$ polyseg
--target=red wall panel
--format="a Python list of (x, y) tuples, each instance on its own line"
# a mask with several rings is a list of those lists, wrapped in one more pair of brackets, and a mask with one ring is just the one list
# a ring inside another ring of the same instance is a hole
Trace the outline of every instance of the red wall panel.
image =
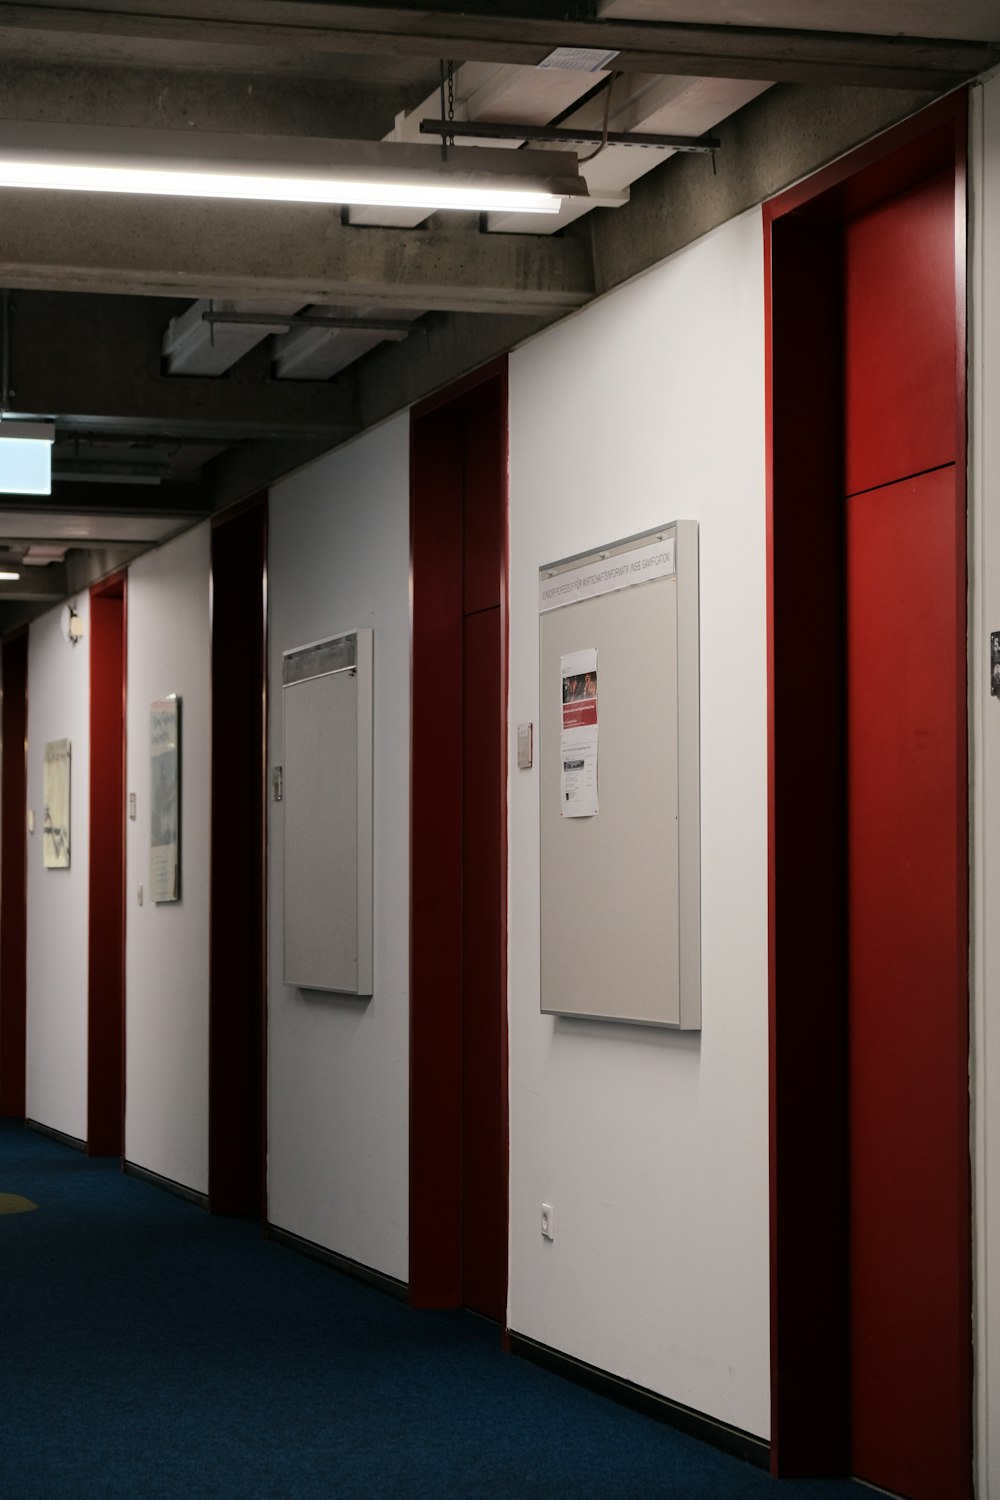
[(412, 689), (410, 1231), (410, 1297), (414, 1306), (467, 1306), (502, 1321), (506, 1304), (507, 1237), (506, 956), (506, 617), (506, 373), (496, 364), (415, 410), (411, 427)]
[(505, 1315), (507, 1267), (507, 1171), (503, 1053), (506, 1012), (502, 981), (503, 967), (501, 914), (504, 877), (501, 841), (503, 708), (501, 612), (499, 606), (465, 616), (463, 636), (463, 908), (462, 941), (463, 1158), (462, 1305), (502, 1322)]
[(461, 1303), (462, 1059), (461, 1003), (462, 777), (462, 446), (446, 415), (414, 418), (411, 431), (411, 580), (412, 602), (410, 1203), (410, 1297), (414, 1306), (455, 1306)]
[(26, 1099), (26, 845), (27, 780), (26, 767), (28, 634), (27, 630), (2, 642), (2, 740), (3, 754), (0, 793), (0, 900), (0, 1086), (0, 1116), (24, 1119)]
[(957, 812), (965, 800), (963, 555), (956, 520), (955, 473), (952, 466), (857, 497), (847, 502), (848, 609), (849, 949), (852, 1431), (853, 1470), (865, 1479), (919, 1500), (961, 1495), (968, 1467), (969, 1265), (968, 1035), (963, 1004), (967, 947), (965, 908), (966, 836)]
[(955, 369), (956, 365), (954, 172), (912, 189), (847, 223), (844, 229), (845, 268), (844, 289), (845, 388), (844, 411), (845, 493), (850, 495), (955, 461)]
[(90, 712), (91, 756), (90, 787), (87, 1148), (91, 1156), (123, 1155), (124, 1145), (125, 912), (124, 908), (125, 770), (125, 582), (121, 580), (92, 590), (90, 604)]
[(265, 881), (265, 712), (267, 496), (260, 495), (217, 520), (212, 532), (212, 756), (209, 1006), (209, 1205), (212, 1212), (264, 1216), (266, 1204), (266, 1074)]
[(964, 186), (967, 99), (957, 92), (765, 205), (768, 464), (769, 942), (771, 1118), (772, 1471), (783, 1474), (859, 1473), (898, 1494), (959, 1500), (971, 1494), (971, 1237), (968, 1134), (967, 825), (965, 663)]

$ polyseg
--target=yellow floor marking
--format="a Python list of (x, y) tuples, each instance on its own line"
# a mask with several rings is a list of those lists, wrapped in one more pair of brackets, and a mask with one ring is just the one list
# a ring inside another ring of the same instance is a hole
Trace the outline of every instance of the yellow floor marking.
[(0, 1215), (7, 1214), (13, 1214), (31, 1211), (36, 1209), (38, 1205), (30, 1200), (17, 1194), (7, 1193), (0, 1193)]

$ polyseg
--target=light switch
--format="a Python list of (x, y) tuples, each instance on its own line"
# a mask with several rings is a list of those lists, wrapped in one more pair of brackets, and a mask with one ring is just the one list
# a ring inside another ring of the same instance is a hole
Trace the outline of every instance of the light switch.
[(35, 830), (35, 814), (33, 810), (28, 810), (27, 817), (27, 828), (29, 834), (34, 834)]
[(130, 820), (135, 821), (137, 816), (136, 793), (129, 793), (128, 800), (128, 815)]
[(532, 768), (533, 762), (533, 722), (518, 723), (517, 736), (517, 762), (518, 768), (523, 770)]

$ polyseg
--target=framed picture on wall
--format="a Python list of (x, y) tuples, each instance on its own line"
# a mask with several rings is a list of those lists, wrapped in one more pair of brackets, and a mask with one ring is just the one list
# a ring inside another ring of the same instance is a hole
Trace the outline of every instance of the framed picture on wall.
[(151, 796), (150, 803), (150, 888), (152, 902), (159, 904), (178, 901), (180, 896), (180, 700), (175, 694), (151, 704), (150, 717)]
[(45, 743), (44, 758), (43, 789), (44, 812), (43, 817), (43, 866), (50, 869), (70, 868), (70, 801), (71, 779), (71, 743), (68, 738)]

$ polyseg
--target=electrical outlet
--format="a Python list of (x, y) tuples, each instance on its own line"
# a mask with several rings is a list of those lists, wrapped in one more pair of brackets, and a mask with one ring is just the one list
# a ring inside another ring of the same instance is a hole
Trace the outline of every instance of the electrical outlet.
[(541, 1233), (543, 1237), (550, 1241), (554, 1240), (554, 1211), (552, 1205), (544, 1202), (541, 1206)]

